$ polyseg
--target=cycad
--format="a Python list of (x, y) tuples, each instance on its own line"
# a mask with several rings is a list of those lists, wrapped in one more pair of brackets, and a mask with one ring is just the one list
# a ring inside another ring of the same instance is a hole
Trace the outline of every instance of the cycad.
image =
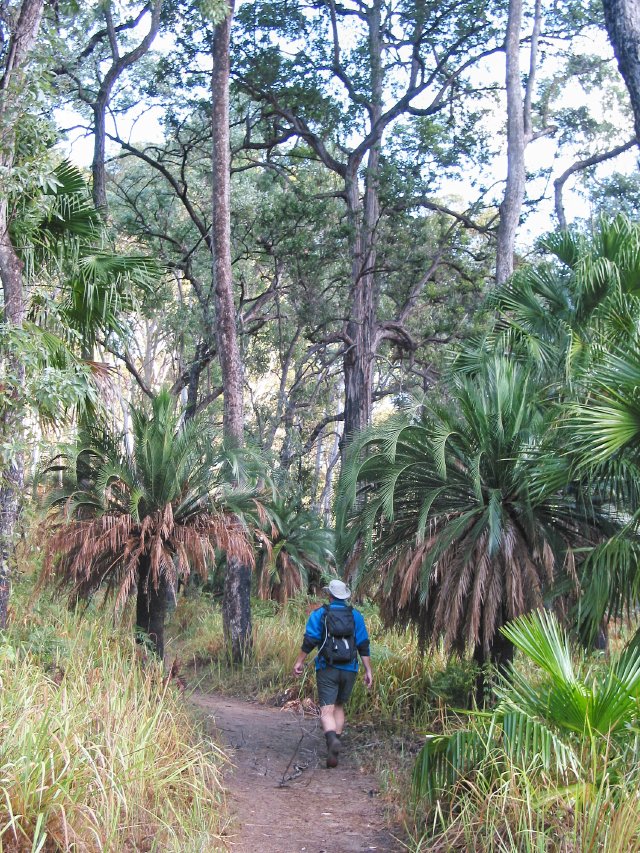
[(282, 603), (300, 591), (307, 592), (311, 583), (317, 587), (321, 582), (329, 579), (332, 573), (331, 568), (335, 560), (333, 531), (324, 527), (316, 514), (284, 499), (275, 499), (266, 509), (268, 522), (265, 528), (265, 537), (257, 568), (258, 595), (264, 599), (274, 599)]
[(640, 646), (632, 644), (605, 668), (592, 669), (582, 662), (577, 664), (567, 637), (552, 613), (538, 611), (521, 617), (503, 628), (504, 635), (537, 667), (540, 678), (534, 683), (516, 667), (498, 689), (499, 704), (493, 713), (476, 717), (471, 727), (450, 734), (429, 737), (417, 760), (414, 772), (414, 783), (418, 792), (434, 798), (450, 791), (458, 781), (475, 773), (498, 773), (508, 760), (563, 784), (566, 795), (570, 795), (572, 783), (590, 782), (600, 786), (606, 773), (610, 781), (627, 773), (638, 764), (638, 701), (640, 697)]
[(121, 607), (134, 587), (138, 588), (137, 625), (150, 636), (160, 658), (163, 654), (164, 621), (167, 593), (174, 588), (177, 577), (186, 578), (194, 570), (206, 576), (208, 564), (215, 560), (217, 549), (252, 563), (253, 555), (248, 534), (237, 513), (226, 503), (226, 484), (216, 479), (216, 469), (202, 425), (194, 421), (182, 426), (172, 398), (165, 390), (153, 400), (151, 416), (142, 409), (134, 409), (132, 416), (134, 447), (131, 459), (121, 450), (120, 443), (106, 433), (92, 435), (64, 469), (71, 483), (50, 499), (51, 510), (46, 521), (46, 548), (42, 580), (55, 576), (59, 584), (70, 585), (72, 598), (86, 597), (101, 587), (115, 596), (116, 607)]
[(479, 663), (489, 656), (499, 664), (511, 655), (511, 644), (499, 631), (506, 622), (541, 605), (559, 569), (574, 570), (576, 548), (594, 544), (609, 533), (614, 523), (580, 492), (570, 493), (569, 466), (547, 445), (550, 418), (541, 404), (540, 391), (527, 369), (496, 356), (473, 377), (454, 377), (450, 405), (433, 410), (418, 423), (406, 422), (370, 431), (355, 448), (343, 477), (340, 525), (343, 554), (360, 541), (359, 581), (377, 587), (382, 614), (389, 625), (416, 624), (422, 644), (444, 642), (445, 649), (460, 652), (472, 648)]

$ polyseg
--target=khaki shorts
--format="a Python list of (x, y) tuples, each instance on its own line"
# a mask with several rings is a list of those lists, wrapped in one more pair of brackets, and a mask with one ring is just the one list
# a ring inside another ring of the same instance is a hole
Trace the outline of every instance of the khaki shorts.
[(344, 705), (348, 700), (351, 694), (358, 672), (339, 669), (335, 667), (327, 666), (328, 667), (316, 670), (316, 674), (320, 706), (331, 705)]

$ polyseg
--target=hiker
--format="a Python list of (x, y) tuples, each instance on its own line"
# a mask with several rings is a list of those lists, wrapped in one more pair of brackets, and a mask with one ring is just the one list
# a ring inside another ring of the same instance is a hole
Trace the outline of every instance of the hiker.
[(373, 676), (370, 662), (369, 637), (362, 614), (347, 603), (352, 593), (343, 581), (334, 579), (322, 590), (329, 594), (329, 602), (311, 613), (307, 622), (302, 646), (293, 668), (295, 676), (302, 676), (306, 655), (317, 646), (318, 650), (315, 662), (322, 728), (327, 742), (327, 767), (337, 767), (345, 718), (344, 706), (352, 691), (358, 671), (358, 653), (365, 669), (364, 682), (367, 689), (372, 688)]

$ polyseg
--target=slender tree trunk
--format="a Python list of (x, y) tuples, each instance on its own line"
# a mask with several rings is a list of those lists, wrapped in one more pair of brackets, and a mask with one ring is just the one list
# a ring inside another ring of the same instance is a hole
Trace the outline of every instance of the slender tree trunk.
[(634, 118), (635, 131), (637, 143), (640, 147), (640, 5), (637, 0), (603, 0), (603, 5), (606, 28), (616, 57), (619, 69), (629, 92)]
[(369, 425), (371, 420), (375, 333), (376, 329), (373, 265), (375, 261), (375, 249), (362, 218), (357, 173), (355, 169), (347, 179), (347, 200), (351, 230), (351, 277), (350, 316), (345, 328), (347, 344), (343, 362), (345, 389), (345, 405), (344, 438), (349, 438)]
[(94, 142), (94, 147), (92, 163), (92, 196), (94, 205), (97, 210), (107, 211), (106, 182), (106, 110), (110, 94), (108, 90), (93, 104)]
[(522, 0), (510, 0), (505, 46), (506, 58), (507, 134), (507, 177), (504, 197), (500, 209), (500, 218), (497, 236), (496, 267), (496, 283), (500, 285), (506, 281), (513, 272), (516, 237), (525, 196), (526, 179), (525, 152), (533, 137), (531, 110), (537, 63), (538, 46), (541, 21), (541, 0), (536, 0), (530, 50), (529, 72), (524, 97), (522, 87), (520, 67), (520, 44), (522, 21)]
[[(20, 111), (19, 106), (24, 75), (24, 67), (37, 37), (45, 0), (24, 0), (10, 39), (0, 83), (0, 165), (3, 171), (10, 171), (14, 164), (15, 150), (15, 122)], [(24, 458), (19, 453), (4, 461), (0, 484), (0, 628), (6, 627), (10, 585), (10, 567), (13, 556), (15, 533), (24, 481)], [(7, 324), (18, 328), (22, 327), (25, 311), (21, 263), (14, 248), (9, 231), (10, 219), (7, 195), (0, 192), (0, 270), (4, 299), (4, 319)], [(14, 352), (2, 353), (8, 396), (0, 424), (0, 436), (18, 438), (22, 435), (21, 399), (24, 382), (24, 364)]]
[(514, 645), (498, 631), (492, 645), (489, 655), (486, 654), (482, 643), (478, 643), (474, 648), (473, 659), (480, 669), (476, 678), (475, 693), (476, 703), (479, 708), (483, 707), (489, 698), (486, 665), (489, 661), (500, 675), (507, 676), (514, 657)]
[(510, 0), (505, 46), (506, 56), (507, 132), (507, 178), (504, 198), (500, 207), (500, 218), (497, 239), (496, 270), (496, 281), (498, 285), (504, 283), (513, 272), (513, 258), (516, 235), (525, 189), (525, 165), (524, 156), (525, 148), (522, 88), (520, 76), (520, 37), (522, 18), (522, 0)]
[[(351, 232), (351, 283), (350, 316), (345, 328), (347, 346), (343, 361), (345, 388), (345, 408), (343, 454), (349, 438), (370, 424), (372, 415), (372, 399), (375, 357), (378, 341), (377, 336), (376, 249), (379, 214), (380, 138), (369, 150), (366, 171), (364, 201), (360, 203), (358, 180), (358, 173), (361, 162), (360, 155), (350, 158), (345, 179), (346, 200)], [(372, 129), (381, 117), (383, 108), (383, 80), (380, 2), (375, 2), (368, 12), (369, 46), (372, 88), (370, 113)]]
[[(216, 27), (213, 45), (213, 66), (211, 82), (212, 100), (212, 172), (213, 176), (211, 241), (212, 248), (214, 295), (216, 314), (216, 336), (224, 390), (223, 431), (225, 442), (229, 447), (241, 447), (244, 442), (243, 374), (237, 334), (231, 263), (230, 213), (229, 75), (230, 65), (229, 42), (234, 0), (230, 0), (227, 18)], [(241, 662), (250, 651), (252, 638), (250, 601), (251, 585), (251, 567), (229, 554), (227, 562), (223, 600), (223, 624), (226, 641), (233, 662)]]
[(150, 556), (146, 554), (140, 558), (139, 567), (138, 587), (136, 605), (136, 625), (139, 630), (148, 636), (160, 661), (164, 660), (164, 630), (168, 596), (170, 592), (170, 586), (164, 574), (160, 576), (157, 588), (155, 588), (150, 578)]

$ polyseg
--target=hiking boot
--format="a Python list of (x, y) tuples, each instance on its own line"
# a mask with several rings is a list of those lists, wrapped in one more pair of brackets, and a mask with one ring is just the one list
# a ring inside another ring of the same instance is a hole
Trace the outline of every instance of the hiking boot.
[(338, 766), (338, 762), (341, 745), (340, 738), (333, 733), (333, 738), (327, 738), (327, 757), (326, 764), (328, 768), (334, 768)]

